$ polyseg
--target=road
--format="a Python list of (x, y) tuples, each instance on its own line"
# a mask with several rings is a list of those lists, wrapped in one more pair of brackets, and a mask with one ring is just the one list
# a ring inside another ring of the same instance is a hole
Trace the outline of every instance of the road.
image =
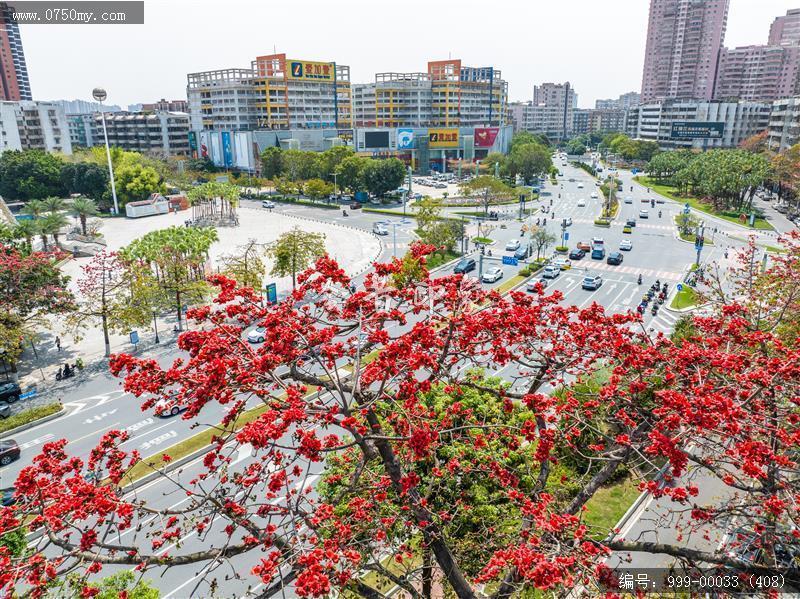
[[(696, 257), (694, 246), (677, 238), (672, 219), (683, 207), (671, 201), (651, 207), (650, 200), (655, 197), (633, 181), (629, 173), (620, 172), (624, 188), (622, 198), (629, 196), (633, 203), (621, 203), (621, 214), (610, 228), (599, 228), (593, 224), (601, 209), (601, 199), (589, 197), (597, 188), (591, 175), (571, 166), (562, 166), (563, 176), (556, 185), (547, 182), (540, 200), (529, 206), (540, 210), (529, 218), (532, 223), (546, 215), (548, 230), (561, 237), (561, 219), (570, 217), (573, 224), (567, 228), (569, 248), (600, 235), (609, 250), (617, 250), (622, 239), (631, 239), (633, 250), (625, 253), (624, 263), (616, 267), (586, 257), (552, 281), (547, 289), (562, 291), (565, 303), (584, 307), (594, 300), (615, 313), (635, 309), (644, 290), (657, 279), (672, 284), (678, 282)], [(10, 486), (21, 468), (30, 463), (44, 442), (61, 438), (69, 439), (68, 452), (86, 458), (103, 433), (112, 429), (128, 430), (132, 436), (123, 449), (138, 449), (144, 456), (162, 453), (165, 448), (219, 421), (224, 409), (215, 404), (207, 406), (199, 419), (193, 422), (177, 417), (163, 419), (140, 410), (141, 401), (122, 391), (120, 381), (105, 372), (63, 389), (62, 400), (67, 410), (67, 415), (13, 436), (23, 449), (22, 459), (0, 470), (0, 486)], [(337, 210), (278, 204), (275, 211), (305, 219), (309, 218), (333, 222), (370, 231), (375, 222), (390, 223), (390, 235), (383, 237), (382, 261), (402, 255), (414, 238), (415, 220), (349, 209), (347, 218)], [(491, 223), (495, 228), (488, 234), (496, 243), (488, 247), (492, 254), (483, 256), (483, 267), (500, 266), (503, 270), (503, 279), (485, 286), (497, 286), (517, 274), (521, 265), (501, 264), (506, 242), (520, 238), (520, 222), (509, 218)], [(194, 591), (201, 565), (169, 569), (151, 577), (164, 597), (179, 597), (211, 590), (206, 586)], [(217, 574), (224, 582), (224, 595), (243, 596), (252, 582), (226, 579), (237, 574), (246, 576), (257, 560), (253, 555), (233, 559), (234, 568)], [(137, 492), (156, 508), (183, 501), (169, 481), (157, 480)], [(671, 332), (678, 315), (662, 309), (656, 317), (645, 313), (646, 327), (666, 333)], [(213, 530), (201, 541), (195, 535), (185, 540), (187, 550), (222, 541), (222, 532)], [(720, 259), (725, 246), (741, 242), (726, 242), (704, 247), (702, 261)], [(596, 291), (582, 290), (581, 279), (588, 274), (603, 276), (604, 284)], [(165, 365), (181, 355), (173, 346), (162, 348), (153, 356)], [(648, 521), (643, 516), (632, 521), (631, 534), (647, 534)], [(624, 234), (621, 227), (628, 218), (636, 218), (637, 225), (631, 234)], [(189, 480), (201, 466), (197, 462), (185, 468), (182, 480)], [(659, 513), (659, 503), (648, 505), (648, 516)], [(246, 466), (252, 458), (243, 454), (236, 467)], [(642, 207), (648, 209), (648, 219), (639, 218)], [(315, 472), (306, 484), (313, 484), (319, 474)], [(501, 370), (500, 375), (510, 378), (515, 374)], [(545, 215), (540, 209), (551, 205), (551, 211)], [(479, 259), (481, 255), (472, 248), (471, 256)], [(586, 200), (586, 207), (577, 206), (580, 199)], [(640, 274), (644, 278), (641, 286), (636, 282)], [(708, 485), (710, 494), (715, 492), (713, 485)], [(451, 264), (441, 272), (452, 270)]]

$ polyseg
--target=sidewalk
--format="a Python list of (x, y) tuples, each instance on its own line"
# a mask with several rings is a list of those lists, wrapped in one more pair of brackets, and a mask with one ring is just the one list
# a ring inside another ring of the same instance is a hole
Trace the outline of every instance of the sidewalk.
[[(221, 258), (251, 238), (266, 244), (297, 225), (305, 231), (324, 233), (329, 254), (335, 258), (348, 274), (355, 275), (368, 269), (381, 252), (381, 242), (368, 232), (338, 224), (269, 212), (258, 208), (239, 207), (241, 226), (234, 228), (218, 228), (219, 240), (211, 249), (211, 262), (215, 267)], [(39, 332), (39, 341), (27, 345), (17, 366), (21, 387), (36, 385), (40, 392), (56, 384), (55, 373), (66, 363), (73, 365), (79, 356), (88, 369), (106, 368), (104, 340), (100, 323), (81, 332), (82, 338), (76, 340), (64, 330), (63, 320), (53, 318), (49, 330)], [(182, 226), (187, 214), (181, 212), (134, 220), (126, 219), (111, 219), (106, 221), (103, 232), (108, 242), (108, 251), (118, 250), (147, 232), (175, 225)], [(132, 345), (128, 334), (110, 334), (111, 352), (144, 352), (156, 346), (153, 321), (137, 330), (140, 340), (136, 348)], [(172, 331), (178, 319), (174, 313), (159, 316), (157, 323), (161, 346), (173, 343), (177, 335)], [(67, 261), (62, 267), (63, 272), (71, 277), (69, 287), (74, 293), (78, 293), (76, 281), (82, 274), (81, 267), (89, 262), (92, 258), (78, 258)], [(271, 277), (267, 280), (276, 282), (279, 297), (291, 290), (291, 277)], [(61, 352), (56, 348), (55, 341), (57, 335), (61, 341)], [(268, 273), (272, 264), (266, 259)]]

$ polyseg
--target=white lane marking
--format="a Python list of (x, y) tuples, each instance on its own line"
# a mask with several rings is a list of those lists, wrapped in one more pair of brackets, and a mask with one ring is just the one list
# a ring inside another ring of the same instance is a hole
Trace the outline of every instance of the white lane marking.
[(83, 423), (88, 425), (102, 420), (107, 417), (112, 415), (117, 412), (116, 407), (115, 409), (101, 413), (102, 414), (97, 414), (84, 420)]
[(20, 445), (20, 449), (26, 449), (32, 447), (36, 445), (47, 443), (50, 439), (54, 438), (53, 434), (48, 433), (44, 435), (27, 442)]
[(170, 439), (176, 438), (178, 435), (175, 430), (171, 430), (167, 432), (154, 438), (144, 442), (139, 447), (140, 449), (147, 450), (153, 447), (158, 446)]
[(69, 440), (68, 443), (75, 443), (82, 440), (87, 438), (98, 434), (105, 430), (110, 429), (120, 424), (118, 421), (104, 426), (97, 430), (87, 434), (78, 438)]

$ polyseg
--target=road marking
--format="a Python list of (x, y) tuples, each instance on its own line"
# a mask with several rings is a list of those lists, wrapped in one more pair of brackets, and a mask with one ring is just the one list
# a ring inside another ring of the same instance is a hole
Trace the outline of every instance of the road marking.
[[(173, 425), (170, 421), (159, 426), (145, 431), (139, 435), (135, 435), (131, 436), (128, 440), (120, 444), (120, 446), (135, 440), (141, 439), (143, 436), (148, 435), (167, 426)], [(123, 430), (127, 431), (132, 427), (127, 427), (127, 428)], [(148, 419), (152, 422), (154, 419)], [(141, 422), (146, 422), (145, 420)], [(140, 422), (136, 424), (141, 424)], [(135, 424), (131, 426), (136, 426)]]
[(159, 436), (147, 441), (143, 443), (139, 447), (140, 449), (147, 450), (152, 447), (161, 445), (164, 442), (170, 439), (175, 438), (179, 435), (177, 433), (175, 430), (171, 430)]
[(20, 449), (26, 449), (32, 447), (36, 445), (43, 444), (50, 440), (50, 439), (55, 438), (53, 434), (48, 433), (40, 437), (38, 437), (32, 440), (27, 442), (20, 445)]
[(100, 428), (93, 432), (85, 435), (81, 437), (74, 439), (68, 441), (68, 443), (75, 443), (82, 440), (97, 434), (103, 431), (111, 428), (115, 426), (120, 424), (120, 422), (115, 422)]
[(116, 407), (115, 409), (102, 413), (86, 419), (83, 423), (88, 425), (100, 421), (108, 416), (110, 416), (117, 412)]

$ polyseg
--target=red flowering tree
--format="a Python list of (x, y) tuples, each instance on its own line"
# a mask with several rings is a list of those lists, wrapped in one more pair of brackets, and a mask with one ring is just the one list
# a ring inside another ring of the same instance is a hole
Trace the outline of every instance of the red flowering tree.
[(68, 279), (60, 270), (56, 264), (59, 259), (63, 259), (64, 254), (60, 252), (25, 252), (16, 247), (0, 244), (0, 347), (3, 351), (1, 356), (14, 368), (21, 351), (24, 337), (33, 333), (36, 328), (47, 325), (46, 316), (56, 314), (65, 314), (74, 310), (74, 298), (66, 287)]
[[(501, 598), (531, 588), (561, 592), (610, 580), (607, 557), (631, 551), (665, 554), (687, 564), (713, 564), (755, 572), (786, 571), (785, 549), (795, 543), (798, 495), (800, 349), (796, 345), (794, 299), (778, 288), (797, 289), (800, 245), (792, 238), (788, 253), (775, 259), (748, 287), (735, 282), (750, 270), (734, 272), (726, 305), (690, 323), (675, 340), (648, 335), (635, 315), (608, 315), (595, 303), (584, 309), (560, 304), (560, 294), (487, 292), (463, 276), (395, 276), (407, 263), (377, 265), (360, 290), (350, 295), (348, 276), (327, 256), (300, 277), (298, 287), (285, 302), (263, 308), (257, 295), (220, 276), (211, 279), (220, 290), (213, 305), (189, 311), (198, 326), (178, 340), (188, 357), (164, 368), (153, 360), (115, 355), (111, 366), (148, 411), (160, 396), (189, 405), (184, 418), (195, 419), (211, 402), (226, 406), (227, 414), (195, 480), (174, 483), (190, 500), (179, 509), (160, 510), (123, 491), (124, 473), (140, 456), (119, 449), (127, 433), (109, 431), (86, 463), (67, 454), (65, 441), (50, 442), (17, 479), (18, 504), (0, 511), (0, 535), (26, 524), (46, 539), (38, 553), (15, 558), (0, 548), (0, 589), (27, 585), (35, 597), (48, 581), (67, 573), (90, 576), (109, 564), (126, 564), (145, 570), (198, 562), (222, 563), (255, 552), (260, 561), (250, 574), (265, 585), (265, 597), (291, 584), (298, 595), (319, 597), (341, 588), (365, 597), (382, 597), (360, 572), (375, 569), (414, 598), (434, 594), (420, 571), (435, 568), (442, 584), (462, 598), (478, 597), (480, 587)], [(666, 509), (663, 526), (678, 534), (623, 537), (616, 531), (591, 528), (583, 509), (599, 488), (627, 471)], [(751, 562), (738, 556), (739, 534), (722, 543), (690, 544), (684, 540), (731, 528), (752, 531), (760, 556)], [(458, 534), (479, 535), (480, 518), (466, 518), (486, 505), (503, 505), (503, 514), (486, 514), (486, 548), (471, 549)], [(202, 551), (188, 551), (175, 541), (214, 528), (224, 537)], [(264, 325), (266, 342), (256, 350), (242, 338), (245, 326)], [(318, 497), (311, 482), (328, 455), (330, 464)], [(434, 248), (416, 245), (411, 251), (420, 260)], [(261, 405), (237, 426), (254, 398)], [(503, 368), (506, 383), (486, 375)], [(252, 457), (234, 463), (243, 446)], [(664, 475), (655, 479), (650, 473), (663, 467)], [(415, 558), (429, 556), (420, 570)], [(132, 538), (118, 533), (134, 528)]]

